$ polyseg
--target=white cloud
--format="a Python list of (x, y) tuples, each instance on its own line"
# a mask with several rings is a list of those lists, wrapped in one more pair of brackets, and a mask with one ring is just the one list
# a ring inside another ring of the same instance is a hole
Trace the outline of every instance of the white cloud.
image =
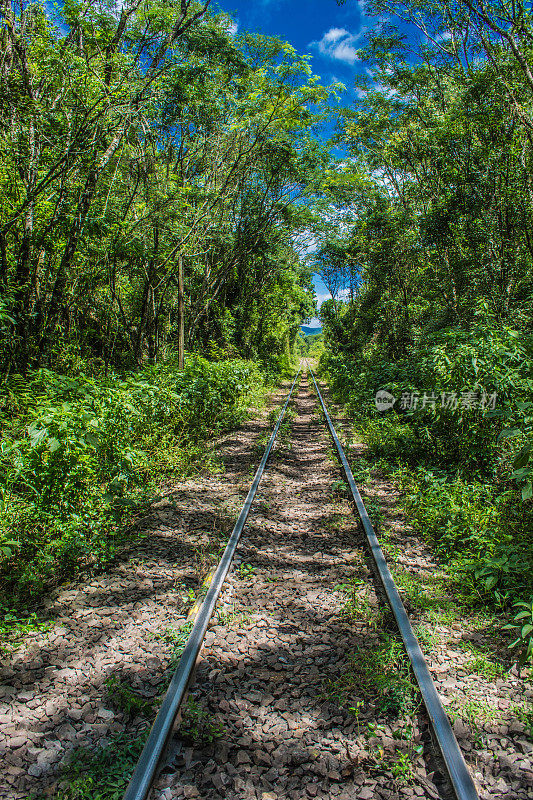
[[(332, 295), (328, 292), (318, 292), (316, 295), (316, 300), (317, 308), (320, 309), (322, 304), (327, 300), (332, 300)], [(347, 301), (349, 298), (349, 289), (339, 289), (337, 293), (336, 297), (338, 301)]]
[(237, 33), (239, 28), (239, 23), (234, 21), (232, 21), (228, 26), (226, 30), (229, 36), (232, 37), (236, 36)]
[(332, 299), (331, 293), (327, 292), (325, 293), (317, 293), (316, 298), (317, 307), (320, 309), (321, 306), (324, 301)]
[(312, 41), (309, 46), (317, 48), (320, 53), (325, 56), (352, 65), (359, 60), (357, 54), (357, 42), (363, 31), (356, 35), (351, 33), (344, 28), (332, 28), (325, 33), (320, 41)]

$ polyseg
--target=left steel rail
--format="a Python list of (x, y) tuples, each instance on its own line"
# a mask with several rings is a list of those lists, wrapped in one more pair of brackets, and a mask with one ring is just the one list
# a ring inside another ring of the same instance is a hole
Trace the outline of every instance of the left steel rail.
[(158, 768), (171, 737), (175, 720), (185, 697), (193, 675), (196, 662), (211, 618), (231, 564), (245, 524), (279, 429), (284, 417), (301, 369), (299, 368), (278, 418), (241, 511), (219, 564), (200, 609), (184, 650), (149, 735), (125, 794), (123, 800), (146, 800), (156, 776)]

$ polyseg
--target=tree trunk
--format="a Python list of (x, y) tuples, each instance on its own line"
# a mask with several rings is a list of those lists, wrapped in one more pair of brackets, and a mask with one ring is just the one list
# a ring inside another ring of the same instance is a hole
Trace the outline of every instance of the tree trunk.
[(183, 258), (181, 254), (178, 258), (178, 369), (184, 369), (184, 290), (183, 265)]

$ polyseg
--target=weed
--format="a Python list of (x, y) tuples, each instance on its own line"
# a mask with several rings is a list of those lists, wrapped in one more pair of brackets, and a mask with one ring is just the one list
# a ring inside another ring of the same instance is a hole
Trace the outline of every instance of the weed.
[[(16, 390), (26, 398), (9, 419), (3, 415), (0, 454), (0, 573), (3, 595), (20, 599), (41, 594), (46, 586), (76, 574), (88, 566), (102, 568), (116, 555), (117, 548), (134, 534), (126, 528), (137, 512), (151, 503), (162, 475), (190, 474), (210, 460), (206, 439), (246, 416), (246, 403), (263, 383), (255, 363), (237, 360), (212, 363), (192, 356), (184, 370), (177, 370), (173, 363), (151, 366), (136, 374), (95, 380), (80, 374), (72, 378), (43, 369), (31, 372)], [(0, 404), (12, 390), (7, 384), (1, 391)]]
[(379, 733), (385, 731), (385, 726), (375, 722), (371, 721), (367, 723), (365, 732), (364, 734), (367, 739), (375, 736)]
[(189, 698), (182, 710), (181, 721), (179, 731), (180, 737), (186, 741), (196, 746), (201, 746), (212, 742), (224, 734), (225, 730), (220, 721), (213, 717), (193, 699)]
[(360, 734), (360, 715), (364, 708), (364, 702), (358, 699), (354, 704), (347, 709), (355, 716), (357, 736), (361, 735)]
[(404, 784), (409, 782), (413, 776), (413, 763), (410, 754), (406, 752), (396, 752), (395, 757), (389, 764), (390, 770), (393, 776), (398, 783)]
[(370, 462), (363, 457), (358, 455), (355, 459), (350, 460), (350, 464), (355, 482), (360, 485), (366, 483), (370, 480), (372, 473), (376, 469), (376, 464)]
[(377, 498), (373, 497), (365, 497), (364, 502), (367, 512), (374, 526), (378, 526), (382, 523), (384, 516), (383, 510), (381, 504)]
[(526, 734), (531, 741), (533, 741), (533, 704), (528, 704), (524, 706), (517, 706), (510, 710), (515, 715), (518, 720), (524, 724)]
[(428, 653), (432, 651), (440, 641), (440, 636), (433, 627), (430, 627), (424, 624), (420, 624), (415, 627), (415, 633), (420, 645), (425, 652)]
[(244, 580), (253, 576), (256, 571), (255, 567), (249, 564), (245, 563), (241, 563), (236, 569), (236, 573), (240, 579)]
[(345, 522), (345, 518), (343, 514), (338, 510), (334, 510), (323, 522), (323, 526), (328, 530), (334, 533), (343, 527), (343, 523)]
[(471, 673), (481, 675), (490, 680), (501, 677), (505, 671), (502, 665), (490, 659), (484, 654), (478, 654), (467, 661), (464, 665), (465, 670)]
[(57, 792), (54, 796), (56, 800), (116, 800), (120, 800), (123, 796), (141, 752), (148, 734), (147, 730), (139, 736), (129, 736), (122, 734), (113, 737), (107, 745), (94, 751), (83, 749), (75, 750), (63, 771)]
[(275, 407), (271, 409), (268, 415), (268, 424), (270, 428), (273, 428), (276, 422), (279, 415), (279, 409), (276, 405)]
[(174, 648), (171, 659), (171, 665), (176, 666), (182, 654), (188, 640), (193, 627), (193, 621), (187, 621), (178, 628), (166, 628), (164, 632), (165, 640), (174, 644)]
[(466, 661), (463, 667), (466, 671), (483, 676), (489, 680), (494, 680), (500, 677), (504, 674), (505, 670), (502, 664), (489, 657), (488, 653), (482, 648), (477, 646), (471, 642), (462, 640), (457, 646), (461, 649), (469, 653), (471, 657)]
[(385, 757), (384, 749), (379, 736), (385, 729), (383, 725), (375, 722), (368, 722), (363, 735), (367, 741), (365, 748), (369, 754), (367, 767), (374, 774), (390, 773), (396, 784), (402, 786), (412, 781), (414, 777), (414, 761), (423, 751), (423, 745), (414, 743), (414, 728), (410, 717), (408, 717), (406, 726), (393, 732), (393, 738), (407, 743), (407, 750), (403, 745), (402, 749), (397, 748), (391, 757)]
[(342, 592), (345, 596), (345, 602), (341, 610), (341, 614), (349, 619), (358, 620), (363, 620), (367, 626), (374, 630), (379, 629), (383, 622), (384, 610), (375, 604), (368, 588), (362, 580), (355, 576), (346, 583), (336, 585), (333, 591)]
[(533, 664), (533, 601), (528, 602), (517, 602), (513, 605), (516, 612), (512, 622), (504, 626), (504, 630), (510, 630), (514, 632), (512, 635), (517, 637), (509, 646), (510, 650), (516, 648), (519, 654), (519, 663), (524, 664), (529, 661)]
[(450, 626), (455, 623), (460, 619), (460, 608), (454, 603), (450, 601), (444, 603), (441, 601), (439, 606), (428, 609), (424, 614), (424, 618), (427, 623), (434, 626)]
[(123, 713), (129, 717), (133, 717), (137, 715), (149, 716), (153, 707), (153, 700), (148, 700), (133, 690), (127, 683), (127, 682), (116, 677), (112, 676), (104, 682), (108, 693), (108, 697), (115, 709)]
[(356, 648), (341, 676), (335, 680), (328, 679), (323, 686), (323, 697), (336, 700), (342, 706), (351, 698), (364, 695), (366, 699), (374, 702), (378, 714), (395, 717), (414, 710), (418, 704), (416, 688), (411, 677), (409, 661), (400, 641), (388, 634), (382, 634), (380, 644), (362, 648)]
[(437, 607), (452, 605), (453, 601), (447, 596), (444, 576), (437, 575), (425, 576), (422, 581), (419, 574), (413, 574), (408, 570), (396, 564), (393, 568), (395, 581), (403, 597), (412, 608), (420, 612), (425, 612)]
[(8, 653), (15, 649), (26, 635), (37, 632), (43, 632), (49, 630), (53, 625), (53, 621), (40, 621), (35, 613), (25, 614), (19, 613), (4, 606), (0, 608), (0, 614), (2, 618), (0, 620), (0, 652)]
[(402, 644), (398, 639), (388, 633), (382, 633), (379, 645), (365, 648), (357, 648), (353, 658), (358, 661), (359, 682), (369, 696), (373, 696), (379, 713), (396, 717), (403, 713), (412, 711), (417, 703), (417, 692), (411, 676), (409, 661)]
[(484, 731), (483, 729), (485, 725), (493, 723), (498, 719), (498, 712), (489, 703), (479, 700), (461, 700), (454, 698), (449, 708), (452, 722), (459, 717), (469, 726), (472, 732), (473, 741), (476, 747), (481, 747), (483, 744)]
[(216, 621), (217, 625), (240, 627), (242, 627), (248, 623), (251, 615), (249, 611), (237, 611), (234, 606), (226, 609), (221, 609), (217, 611)]
[(341, 480), (335, 480), (331, 485), (331, 490), (332, 494), (344, 497), (348, 496), (348, 487), (345, 481)]
[(187, 587), (186, 584), (181, 581), (177, 581), (175, 584), (175, 588), (180, 592), (181, 601), (186, 605), (193, 605), (196, 599), (196, 594), (195, 590), (191, 587)]

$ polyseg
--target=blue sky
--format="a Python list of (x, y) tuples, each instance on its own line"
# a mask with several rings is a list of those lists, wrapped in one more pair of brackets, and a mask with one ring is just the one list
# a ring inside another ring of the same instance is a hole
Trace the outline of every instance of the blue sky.
[[(364, 14), (364, 3), (359, 0), (347, 0), (346, 4), (339, 7), (335, 0), (217, 0), (214, 7), (232, 14), (238, 23), (237, 33), (248, 31), (281, 37), (292, 44), (298, 52), (310, 55), (313, 72), (320, 76), (322, 83), (342, 82), (346, 87), (346, 94), (341, 99), (347, 105), (355, 100), (354, 79), (365, 72), (364, 64), (358, 60), (356, 50), (364, 45), (364, 32), (373, 23)], [(314, 283), (319, 303), (330, 296), (320, 278), (315, 276)], [(317, 319), (311, 324), (319, 324)]]
[(291, 43), (298, 52), (312, 55), (312, 69), (326, 84), (337, 80), (344, 83), (348, 89), (352, 88), (354, 75), (363, 72), (363, 65), (357, 60), (356, 49), (361, 46), (365, 29), (371, 22), (364, 16), (363, 3), (358, 0), (349, 0), (340, 8), (334, 0), (216, 0), (216, 7), (233, 14), (238, 22), (238, 32), (249, 31), (278, 36)]

